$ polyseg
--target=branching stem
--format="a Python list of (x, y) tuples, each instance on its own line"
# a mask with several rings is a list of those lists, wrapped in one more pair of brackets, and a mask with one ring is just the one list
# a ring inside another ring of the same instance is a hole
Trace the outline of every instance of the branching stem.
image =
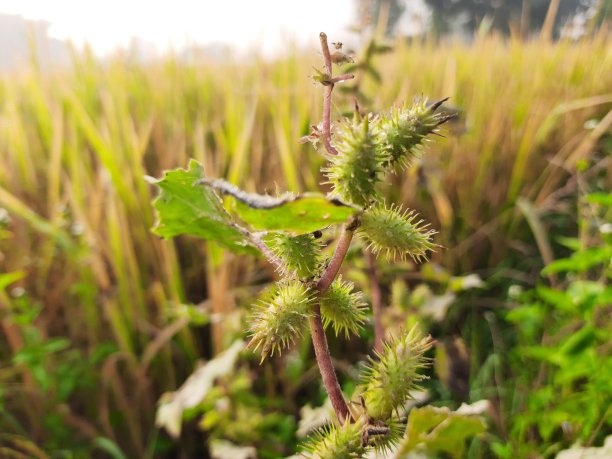
[[(339, 384), (337, 378), (329, 350), (322, 322), (319, 303), (314, 307), (314, 314), (310, 321), (311, 333), (317, 361), (325, 387), (335, 412), (340, 422), (343, 423), (350, 417), (350, 413)], [(355, 231), (359, 224), (356, 219), (344, 225), (331, 260), (317, 285), (319, 295), (323, 294), (329, 287), (336, 277), (347, 253), (349, 248)]]
[[(316, 358), (325, 388), (327, 392), (335, 412), (340, 422), (343, 423), (350, 417), (350, 413), (339, 384), (332, 361), (321, 317), (320, 306), (318, 302), (314, 308), (314, 314), (310, 319), (310, 325), (313, 344)], [(355, 230), (353, 225), (344, 225), (333, 256), (323, 275), (317, 285), (319, 295), (323, 294), (329, 287), (336, 277), (350, 245)]]
[[(321, 317), (319, 301), (314, 308), (310, 323), (311, 334), (317, 362), (322, 378), (324, 386), (327, 392), (339, 422), (343, 423), (351, 417), (349, 409), (339, 384), (332, 361)], [(320, 33), (320, 39), (326, 73), (330, 84), (324, 86), (323, 140), (326, 150), (333, 155), (337, 155), (337, 151), (331, 143), (331, 98), (334, 82), (347, 80), (349, 75), (343, 75), (336, 81), (332, 78), (332, 63), (326, 33)], [(355, 219), (344, 225), (333, 256), (317, 285), (319, 296), (327, 290), (336, 277), (350, 246), (354, 232), (359, 225), (359, 220)]]
[(332, 85), (338, 83), (353, 79), (356, 77), (352, 74), (344, 74), (330, 79), (329, 81)]

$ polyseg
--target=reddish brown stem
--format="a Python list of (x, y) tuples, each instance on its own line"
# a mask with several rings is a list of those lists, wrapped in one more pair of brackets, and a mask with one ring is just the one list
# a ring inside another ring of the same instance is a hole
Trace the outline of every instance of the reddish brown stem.
[[(314, 308), (314, 314), (310, 321), (311, 334), (317, 362), (322, 377), (323, 383), (339, 421), (343, 423), (350, 415), (349, 409), (339, 384), (331, 358), (320, 313), (320, 306), (318, 303)], [(329, 287), (336, 277), (348, 250), (357, 224), (353, 222), (343, 227), (342, 232), (340, 236), (333, 256), (318, 284), (317, 288), (320, 294), (324, 293)]]
[(323, 133), (322, 131), (323, 142), (326, 149), (331, 155), (337, 155), (338, 153), (334, 146), (331, 143), (331, 110), (332, 92), (334, 88), (332, 63), (326, 34), (322, 32), (320, 34), (320, 40), (324, 61), (324, 66), (329, 84), (324, 87), (324, 98), (323, 121)]
[(325, 72), (329, 75), (330, 79), (332, 75), (332, 63), (331, 54), (329, 50), (329, 46), (327, 40), (327, 36), (324, 32), (320, 32), (320, 40), (322, 52), (324, 59)]
[(321, 317), (319, 303), (314, 308), (314, 314), (310, 319), (310, 326), (313, 345), (317, 362), (322, 378), (324, 386), (327, 392), (339, 422), (343, 423), (350, 418), (350, 413), (336, 375), (329, 350)]
[(350, 246), (355, 229), (351, 227), (355, 224), (351, 223), (343, 226), (335, 251), (324, 273), (320, 279), (317, 285), (318, 290), (322, 293), (327, 290), (336, 277), (347, 253)]
[[(348, 407), (338, 381), (331, 357), (321, 317), (320, 305), (318, 302), (313, 309), (313, 316), (309, 319), (313, 345), (317, 362), (322, 378), (324, 386), (340, 423), (342, 423), (351, 418)], [(322, 131), (323, 142), (328, 152), (334, 156), (338, 153), (331, 143), (331, 99), (334, 83), (348, 79), (353, 77), (348, 75), (343, 75), (334, 81), (332, 74), (332, 63), (326, 34), (322, 32), (319, 37), (324, 58), (325, 71), (329, 84), (324, 86), (323, 133)], [(355, 230), (359, 224), (359, 220), (355, 219), (344, 225), (333, 256), (317, 285), (319, 296), (327, 290), (336, 277), (349, 248)]]
[(333, 155), (337, 155), (338, 153), (334, 146), (331, 143), (331, 123), (330, 119), (331, 115), (331, 95), (333, 88), (333, 84), (324, 87), (325, 94), (324, 95), (324, 110), (323, 117), (324, 115), (322, 136), (324, 145), (329, 154)]
[(371, 251), (367, 250), (366, 253), (370, 282), (374, 328), (374, 350), (380, 354), (383, 350), (384, 336), (385, 332), (382, 320), (382, 295), (380, 285), (378, 272), (375, 255)]

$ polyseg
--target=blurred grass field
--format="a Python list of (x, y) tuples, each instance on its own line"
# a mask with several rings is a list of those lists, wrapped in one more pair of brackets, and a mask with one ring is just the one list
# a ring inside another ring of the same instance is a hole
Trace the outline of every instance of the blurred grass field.
[[(41, 71), (34, 60), (24, 72), (0, 76), (0, 211), (0, 277), (0, 361), (0, 427), (5, 443), (31, 440), (32, 456), (36, 444), (62, 449), (62, 442), (110, 439), (131, 457), (148, 457), (155, 434), (154, 419), (156, 402), (162, 392), (176, 389), (192, 371), (197, 358), (209, 358), (226, 344), (221, 323), (211, 327), (199, 324), (186, 304), (201, 305), (210, 314), (229, 314), (243, 298), (243, 289), (269, 279), (272, 273), (256, 260), (223, 253), (196, 240), (161, 241), (149, 232), (154, 221), (146, 175), (159, 176), (164, 169), (185, 167), (190, 157), (202, 162), (210, 176), (224, 177), (249, 191), (310, 190), (319, 189), (321, 157), (311, 146), (297, 143), (322, 116), (320, 90), (310, 80), (318, 55), (288, 48), (285, 56), (271, 63), (255, 58), (235, 63), (172, 57), (143, 65), (126, 54), (102, 63), (87, 53), (75, 54), (71, 71)], [(393, 52), (375, 59), (382, 81), (365, 80), (362, 90), (371, 96), (374, 110), (422, 95), (432, 99), (447, 97), (462, 115), (444, 134), (447, 138), (429, 146), (418, 167), (392, 179), (387, 191), (391, 198), (419, 211), (440, 233), (436, 242), (447, 248), (434, 255), (434, 260), (455, 274), (477, 272), (485, 279), (507, 268), (539, 269), (556, 243), (533, 222), (557, 210), (569, 177), (581, 161), (585, 161), (612, 124), (612, 54), (609, 40), (602, 36), (574, 43), (502, 41), (494, 37), (476, 39), (472, 44), (398, 43)], [(350, 98), (336, 97), (334, 118), (353, 106)], [(564, 220), (555, 230), (560, 236), (572, 230)]]

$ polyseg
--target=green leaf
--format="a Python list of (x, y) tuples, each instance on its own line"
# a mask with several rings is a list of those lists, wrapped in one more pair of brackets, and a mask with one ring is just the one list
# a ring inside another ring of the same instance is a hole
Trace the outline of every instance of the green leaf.
[(579, 251), (580, 249), (580, 242), (578, 238), (572, 237), (566, 237), (560, 236), (555, 238), (555, 241), (561, 245), (573, 251)]
[(563, 357), (556, 348), (538, 345), (532, 345), (523, 347), (521, 352), (524, 357), (536, 359), (536, 360), (549, 362), (556, 365), (560, 365), (563, 361)]
[(586, 200), (590, 203), (599, 204), (605, 206), (612, 207), (612, 193), (596, 192), (586, 195)]
[(485, 431), (486, 425), (480, 414), (486, 407), (482, 401), (469, 406), (464, 405), (458, 411), (452, 411), (447, 408), (428, 406), (413, 409), (410, 413), (405, 436), (400, 445), (396, 457), (401, 458), (408, 457), (408, 453), (419, 447), (429, 452), (445, 452), (454, 457), (461, 457), (464, 450), (465, 441), (473, 436)]
[(167, 171), (161, 179), (148, 178), (149, 182), (159, 187), (161, 191), (153, 203), (158, 215), (158, 221), (152, 232), (167, 239), (182, 234), (190, 235), (213, 241), (232, 251), (240, 253), (255, 253), (255, 249), (249, 246), (243, 235), (231, 222), (230, 217), (224, 209), (221, 201), (214, 191), (205, 187), (196, 186), (204, 177), (203, 167), (196, 161), (192, 159), (189, 164), (189, 170), (179, 169)]
[(592, 346), (596, 339), (595, 329), (589, 325), (585, 326), (577, 332), (571, 335), (563, 344), (559, 350), (563, 354), (569, 356), (579, 354), (588, 348)]
[(280, 197), (248, 193), (223, 180), (207, 180), (202, 183), (234, 198), (234, 210), (239, 217), (254, 228), (260, 230), (282, 230), (301, 234), (315, 231), (330, 225), (343, 223), (357, 212), (360, 208), (343, 203), (337, 199), (327, 197), (318, 193), (305, 193), (301, 195), (288, 194)]
[(26, 275), (25, 271), (16, 271), (10, 272), (4, 274), (0, 274), (0, 292), (5, 290), (10, 285), (24, 278)]
[(541, 285), (536, 288), (538, 296), (547, 303), (551, 305), (556, 309), (567, 312), (571, 312), (575, 310), (576, 306), (572, 300), (566, 292), (557, 290)]
[(579, 252), (575, 252), (570, 258), (566, 258), (553, 261), (542, 270), (542, 274), (545, 275), (562, 272), (585, 272), (596, 266), (609, 263), (612, 256), (612, 247), (603, 246), (605, 247), (593, 247)]

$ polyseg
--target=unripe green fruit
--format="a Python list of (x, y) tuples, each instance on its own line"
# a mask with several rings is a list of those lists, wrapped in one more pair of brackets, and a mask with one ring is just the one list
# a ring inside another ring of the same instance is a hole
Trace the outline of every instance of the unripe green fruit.
[(256, 308), (251, 318), (251, 339), (248, 346), (255, 350), (262, 347), (262, 361), (268, 355), (272, 355), (288, 347), (301, 335), (308, 322), (308, 318), (312, 315), (312, 309), (314, 302), (314, 295), (310, 288), (298, 281), (292, 281), (281, 284), (273, 295), (268, 299), (262, 299)]
[(321, 312), (323, 323), (326, 329), (331, 323), (337, 336), (343, 331), (346, 337), (351, 333), (357, 334), (361, 328), (366, 316), (365, 312), (367, 305), (363, 298), (362, 292), (357, 292), (353, 293), (354, 285), (347, 281), (343, 282), (341, 277), (338, 277), (321, 297)]
[(381, 205), (367, 209), (362, 216), (360, 230), (361, 234), (369, 244), (369, 248), (376, 254), (384, 251), (388, 257), (399, 257), (403, 259), (410, 255), (416, 262), (426, 258), (428, 251), (434, 250), (437, 246), (431, 240), (436, 231), (428, 229), (428, 224), (424, 224), (423, 220), (416, 220), (419, 216), (413, 211), (404, 211), (399, 207), (393, 207), (387, 208)]
[(330, 165), (325, 171), (330, 182), (334, 187), (334, 191), (342, 200), (362, 206), (367, 205), (371, 201), (376, 199), (376, 185), (381, 179), (386, 156), (380, 149), (375, 135), (372, 130), (373, 119), (370, 114), (361, 120), (346, 120), (338, 127), (337, 134), (339, 140), (336, 147), (338, 154), (330, 158)]
[(321, 268), (320, 257), (321, 242), (311, 234), (305, 234), (293, 237), (286, 233), (279, 233), (272, 233), (266, 237), (265, 241), (276, 255), (284, 262), (285, 266), (289, 272), (293, 272), (300, 278), (308, 278), (315, 277)]
[(365, 388), (363, 394), (366, 409), (369, 417), (376, 420), (387, 420), (391, 418), (393, 412), (401, 407), (411, 398), (410, 392), (415, 389), (418, 382), (427, 378), (417, 373), (419, 370), (429, 365), (429, 360), (424, 355), (431, 347), (433, 343), (430, 337), (423, 337), (417, 328), (413, 327), (410, 331), (399, 338), (386, 343), (383, 352), (377, 355), (378, 359), (370, 359), (369, 365), (364, 373), (364, 380)]
[(422, 143), (427, 135), (435, 132), (438, 126), (450, 118), (446, 115), (434, 113), (438, 105), (428, 106), (425, 99), (410, 106), (404, 105), (392, 108), (388, 113), (381, 115), (374, 128), (374, 132), (377, 137), (380, 146), (388, 160), (385, 166), (393, 168), (399, 166), (404, 168), (410, 165), (413, 160), (420, 156)]
[(348, 420), (342, 425), (336, 425), (324, 427), (317, 432), (305, 446), (306, 457), (313, 459), (358, 459), (364, 457), (366, 451), (362, 443), (362, 423), (352, 423)]

